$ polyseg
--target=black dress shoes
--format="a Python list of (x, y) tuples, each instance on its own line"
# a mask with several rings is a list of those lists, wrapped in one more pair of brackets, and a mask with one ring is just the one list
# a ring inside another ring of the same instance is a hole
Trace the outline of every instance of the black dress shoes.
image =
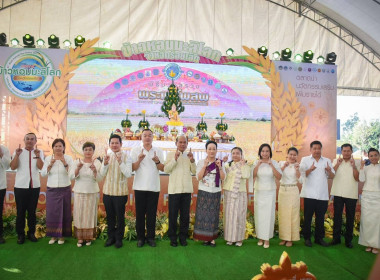
[(333, 239), (330, 243), (330, 245), (336, 245), (341, 244), (341, 240), (335, 239)]
[(312, 243), (310, 239), (306, 239), (305, 242), (305, 246), (310, 247), (312, 247)]
[(150, 247), (156, 247), (156, 243), (154, 239), (148, 239), (148, 241), (147, 242)]
[(29, 233), (28, 238), (31, 242), (37, 242), (38, 241), (34, 234), (30, 234)]
[(115, 239), (112, 238), (108, 238), (105, 244), (105, 247), (108, 247), (113, 245), (114, 243), (115, 245)]
[(346, 242), (345, 245), (346, 247), (352, 249), (353, 247), (353, 246), (352, 242)]
[(137, 247), (141, 248), (142, 247), (144, 246), (145, 242), (145, 240), (141, 239), (139, 239), (137, 243)]
[(19, 235), (17, 240), (17, 244), (24, 244), (25, 240), (25, 236), (23, 235)]
[(116, 240), (115, 245), (116, 248), (121, 248), (123, 245), (122, 240)]
[(179, 246), (178, 245), (177, 241), (171, 241), (170, 244), (170, 246), (175, 247)]
[(186, 240), (180, 240), (181, 247), (182, 246), (187, 246), (188, 244)]
[(314, 244), (315, 243), (318, 244), (324, 247), (328, 247), (330, 245), (322, 239), (318, 239), (320, 240), (315, 240)]

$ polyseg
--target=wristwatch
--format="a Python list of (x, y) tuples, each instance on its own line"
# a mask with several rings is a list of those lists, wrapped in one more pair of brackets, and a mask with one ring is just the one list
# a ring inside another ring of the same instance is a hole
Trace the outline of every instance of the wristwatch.
[(155, 162), (156, 165), (160, 164), (160, 161), (156, 162), (158, 163)]

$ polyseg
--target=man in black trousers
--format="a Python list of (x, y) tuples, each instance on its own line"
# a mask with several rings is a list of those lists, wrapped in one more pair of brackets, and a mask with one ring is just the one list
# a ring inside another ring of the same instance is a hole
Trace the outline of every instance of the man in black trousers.
[[(162, 150), (152, 145), (153, 139), (153, 132), (149, 129), (144, 129), (142, 133), (142, 142), (140, 146), (131, 150), (132, 165), (132, 169), (135, 173), (133, 187), (135, 195), (136, 219), (137, 247), (143, 247), (146, 241), (150, 247), (156, 247), (155, 236), (155, 229), (157, 210), (160, 188), (160, 178), (159, 171), (164, 171), (163, 154)], [(146, 236), (145, 233), (145, 223), (146, 225)]]
[(26, 212), (28, 212), (27, 221), (28, 219), (28, 238), (33, 242), (38, 242), (35, 236), (36, 222), (36, 211), (40, 190), (40, 179), (39, 172), (43, 166), (43, 153), (39, 150), (35, 148), (37, 141), (36, 135), (33, 133), (29, 133), (24, 136), (25, 148), (22, 149), (20, 144), (14, 153), (10, 165), (12, 171), (17, 169), (16, 174), (14, 189), (17, 213), (16, 222), (16, 231), (18, 236), (17, 243), (22, 245), (25, 241), (25, 222)]
[(310, 247), (312, 246), (311, 239), (311, 224), (313, 215), (315, 214), (315, 243), (324, 246), (330, 245), (323, 240), (325, 235), (324, 224), (324, 217), (327, 210), (329, 197), (328, 188), (328, 178), (333, 179), (335, 172), (329, 159), (322, 156), (322, 143), (319, 141), (312, 141), (310, 147), (311, 155), (302, 158), (300, 165), (300, 169), (304, 180), (300, 196), (304, 198), (304, 219), (303, 234), (306, 246)]
[(108, 247), (114, 244), (116, 248), (121, 248), (123, 245), (122, 240), (124, 236), (125, 224), (125, 208), (128, 198), (128, 178), (131, 177), (132, 169), (132, 164), (131, 160), (126, 153), (121, 150), (122, 144), (122, 140), (119, 135), (113, 134), (109, 140), (109, 145), (110, 151), (107, 151), (102, 164), (101, 171), (100, 169), (101, 176), (105, 177), (103, 188), (103, 204), (104, 202), (107, 217), (108, 237), (104, 247)]
[(345, 245), (349, 248), (353, 248), (352, 242), (355, 213), (358, 196), (358, 188), (359, 174), (358, 167), (360, 167), (360, 162), (356, 162), (352, 157), (352, 145), (347, 143), (341, 146), (341, 156), (337, 159), (334, 160), (333, 165), (335, 171), (335, 175), (332, 186), (331, 193), (334, 197), (334, 214), (333, 237), (331, 245), (336, 245), (341, 243), (342, 214), (345, 205), (346, 217)]
[(187, 242), (186, 240), (188, 235), (190, 207), (191, 201), (191, 196), (193, 191), (192, 174), (195, 175), (196, 171), (196, 165), (191, 148), (189, 152), (185, 152), (188, 144), (186, 136), (182, 135), (177, 137), (176, 141), (177, 151), (168, 153), (164, 169), (165, 172), (170, 174), (168, 187), (169, 201), (169, 224), (168, 235), (171, 241), (170, 244), (173, 247), (177, 247), (177, 224), (178, 214), (180, 211), (180, 222), (179, 241), (182, 246), (186, 246)]

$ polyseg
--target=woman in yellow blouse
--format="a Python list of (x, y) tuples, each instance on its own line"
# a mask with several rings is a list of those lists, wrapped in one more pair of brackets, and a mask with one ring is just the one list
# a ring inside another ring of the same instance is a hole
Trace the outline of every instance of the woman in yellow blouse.
[(246, 222), (247, 204), (247, 180), (250, 175), (250, 169), (243, 157), (243, 153), (242, 149), (238, 147), (234, 147), (231, 151), (232, 161), (225, 165), (226, 177), (223, 187), (224, 191), (224, 238), (227, 242), (227, 245), (231, 245), (235, 242), (236, 246), (240, 247), (245, 237)]

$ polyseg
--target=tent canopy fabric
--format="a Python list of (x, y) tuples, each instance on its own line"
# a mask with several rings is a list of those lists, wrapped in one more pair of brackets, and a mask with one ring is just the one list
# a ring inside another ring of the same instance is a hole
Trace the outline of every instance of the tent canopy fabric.
[[(72, 0), (29, 0), (0, 11), (0, 32), (7, 33), (8, 39), (15, 38), (21, 39), (27, 33), (32, 34), (36, 39), (41, 38), (47, 41), (47, 37), (52, 34), (58, 35), (62, 43), (66, 38), (72, 41), (78, 34), (88, 38), (100, 37), (99, 46), (105, 41), (112, 42), (112, 49), (120, 49), (124, 42), (135, 43), (152, 40), (188, 40), (204, 41), (206, 45), (224, 52), (229, 48), (233, 49), (235, 55), (245, 54), (242, 45), (257, 48), (263, 45), (268, 47), (270, 54), (288, 47), (292, 49), (294, 55), (310, 49), (314, 51), (315, 58), (333, 51), (337, 54), (338, 76), (338, 95), (380, 96), (380, 71), (364, 58), (345, 42), (324, 28), (312, 21), (274, 3), (286, 3), (290, 7), (295, 7), (298, 1), (231, 0)], [(374, 0), (322, 0), (312, 1), (301, 1), (307, 7), (308, 5), (320, 11), (348, 29), (372, 48), (376, 52), (380, 54), (380, 3)]]

